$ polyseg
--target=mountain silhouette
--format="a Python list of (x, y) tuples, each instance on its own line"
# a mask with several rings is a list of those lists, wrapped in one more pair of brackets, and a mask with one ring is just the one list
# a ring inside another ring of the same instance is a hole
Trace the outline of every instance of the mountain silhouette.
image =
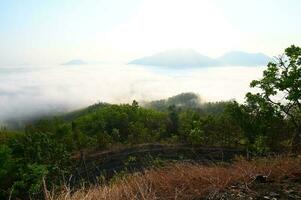
[(207, 56), (203, 55), (192, 49), (177, 49), (173, 50), (164, 51), (150, 56), (144, 57), (131, 61), (129, 64), (143, 65), (162, 66), (178, 68), (189, 67), (199, 67), (220, 66), (254, 66), (267, 65), (271, 58), (261, 53), (249, 53), (241, 51), (235, 51), (227, 53), (217, 58), (211, 58)]

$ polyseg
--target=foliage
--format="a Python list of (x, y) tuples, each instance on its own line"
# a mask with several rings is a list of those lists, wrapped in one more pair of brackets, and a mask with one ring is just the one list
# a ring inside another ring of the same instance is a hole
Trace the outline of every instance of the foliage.
[(18, 175), (19, 179), (15, 181), (11, 189), (13, 191), (13, 195), (24, 196), (22, 197), (31, 196), (35, 196), (39, 197), (41, 196), (41, 192), (43, 185), (43, 181), (46, 176), (48, 173), (47, 166), (43, 165), (35, 164), (29, 164), (22, 168), (18, 171)]
[(246, 96), (248, 105), (254, 114), (264, 115), (271, 120), (283, 117), (289, 119), (295, 129), (295, 133), (292, 139), (293, 148), (300, 148), (301, 142), (301, 122), (300, 118), (301, 108), (301, 48), (293, 45), (285, 50), (285, 55), (279, 57), (277, 61), (269, 63), (266, 70), (263, 73), (263, 78), (259, 80), (255, 80), (251, 82), (250, 86), (259, 88), (261, 91), (255, 94), (249, 93)]

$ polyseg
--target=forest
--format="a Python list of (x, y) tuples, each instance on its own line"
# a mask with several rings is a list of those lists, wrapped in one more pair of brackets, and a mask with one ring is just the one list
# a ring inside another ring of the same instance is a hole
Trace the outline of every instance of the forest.
[(98, 103), (82, 109), (53, 117), (48, 117), (31, 121), (21, 130), (9, 129), (3, 126), (0, 131), (0, 199), (41, 199), (45, 185), (57, 191), (66, 181), (66, 177), (70, 177), (76, 164), (71, 159), (76, 153), (83, 157), (87, 152), (96, 151), (103, 151), (118, 148), (126, 148), (141, 144), (182, 144), (194, 146), (219, 147), (245, 150), (258, 157), (272, 154), (280, 154), (300, 152), (301, 146), (301, 48), (293, 45), (286, 49), (284, 54), (268, 64), (261, 78), (250, 83), (253, 92), (246, 93), (245, 103), (239, 103), (234, 100), (221, 102), (204, 102), (196, 93), (184, 93), (162, 100), (141, 103), (134, 100), (131, 104), (122, 104)]

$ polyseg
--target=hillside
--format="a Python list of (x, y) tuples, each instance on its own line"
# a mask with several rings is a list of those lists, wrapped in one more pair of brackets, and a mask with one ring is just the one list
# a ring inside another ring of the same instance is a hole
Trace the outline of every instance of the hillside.
[[(228, 160), (247, 150), (260, 155), (267, 152), (286, 151), (291, 147), (284, 142), (289, 138), (290, 132), (284, 136), (283, 132), (288, 130), (286, 119), (273, 116), (273, 120), (264, 116), (248, 114), (246, 108), (234, 102), (226, 102), (206, 103), (201, 101), (198, 95), (191, 93), (184, 93), (162, 100), (151, 102), (143, 108), (135, 101), (131, 104), (120, 104), (122, 105), (100, 103), (75, 111), (53, 117), (43, 118), (30, 123), (21, 131), (16, 133), (5, 129), (0, 129), (0, 154), (4, 159), (0, 163), (0, 177), (13, 177), (9, 179), (0, 179), (1, 192), (0, 198), (9, 196), (11, 187), (15, 187), (13, 197), (26, 197), (31, 195), (32, 199), (42, 199), (44, 188), (42, 181), (45, 177), (45, 184), (49, 189), (53, 184), (57, 192), (64, 180), (71, 190), (78, 188), (85, 179), (85, 184), (110, 183), (117, 180), (125, 174), (129, 176), (134, 171), (142, 171), (153, 166), (165, 166), (169, 163), (182, 162), (209, 163)], [(260, 136), (261, 130), (266, 133), (265, 137)], [(187, 183), (196, 183), (187, 178)], [(168, 192), (161, 195), (174, 195)], [(192, 168), (198, 170), (198, 166)], [(166, 181), (161, 184), (168, 184)], [(69, 179), (63, 179), (62, 176)], [(99, 199), (98, 195), (95, 199)]]
[[(183, 93), (166, 99), (140, 104), (135, 100), (130, 104), (114, 104), (100, 103), (72, 112), (35, 120), (19, 131), (11, 131), (4, 127), (0, 129), (0, 199), (61, 199), (48, 196), (50, 188), (53, 195), (63, 195), (63, 199), (82, 199), (82, 194), (87, 199), (209, 199), (258, 199), (263, 195), (270, 199), (300, 198), (300, 143), (300, 113), (301, 107), (297, 105), (300, 100), (299, 89), (296, 85), (300, 79), (300, 48), (292, 46), (285, 51), (287, 60), (268, 65), (261, 79), (252, 81), (250, 86), (262, 88), (262, 93), (246, 93), (246, 103), (240, 105), (237, 101), (221, 102), (203, 102), (199, 95), (192, 93)], [(289, 92), (276, 103), (272, 101), (284, 90)], [(81, 191), (82, 185), (95, 188), (96, 190), (85, 188)], [(256, 190), (256, 194), (250, 193), (250, 189)], [(271, 157), (266, 155), (276, 155)]]
[(67, 189), (54, 198), (57, 200), (79, 200), (83, 199), (92, 200), (100, 199), (121, 200), (152, 200), (156, 199), (161, 200), (168, 200), (177, 199), (184, 200), (201, 199), (207, 200), (211, 199), (218, 200), (272, 199), (274, 200), (301, 199), (301, 171), (299, 166), (301, 162), (300, 158), (296, 158), (278, 157), (279, 158), (257, 159), (249, 161), (241, 159), (235, 161), (231, 164), (225, 164), (200, 165), (187, 162), (181, 163), (172, 163), (166, 166), (152, 169), (130, 175), (117, 174), (115, 180), (110, 184), (97, 186), (79, 190), (73, 192)]
[(57, 116), (64, 119), (64, 120), (71, 121), (82, 116), (93, 113), (100, 109), (105, 108), (103, 107), (110, 105), (107, 103), (97, 103), (81, 109), (80, 109), (70, 112), (65, 113)]

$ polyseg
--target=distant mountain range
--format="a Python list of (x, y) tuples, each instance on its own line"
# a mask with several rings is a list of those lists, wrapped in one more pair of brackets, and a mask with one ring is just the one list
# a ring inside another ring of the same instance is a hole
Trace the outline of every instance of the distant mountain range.
[(129, 64), (146, 65), (159, 66), (163, 66), (179, 68), (186, 67), (197, 67), (220, 66), (255, 66), (266, 65), (272, 59), (266, 55), (261, 53), (250, 53), (239, 51), (235, 51), (227, 53), (217, 58), (211, 58), (207, 56), (200, 54), (196, 51), (192, 49), (177, 49), (175, 50), (170, 50), (166, 51), (150, 56), (137, 59), (130, 62)]
[(84, 65), (88, 63), (79, 59), (73, 59), (75, 60), (71, 60), (67, 62), (62, 64), (63, 65)]
[(240, 51), (234, 51), (227, 53), (217, 59), (222, 65), (241, 66), (253, 66), (264, 65), (269, 64), (267, 63), (273, 59), (271, 58), (266, 55), (262, 53), (248, 53)]

